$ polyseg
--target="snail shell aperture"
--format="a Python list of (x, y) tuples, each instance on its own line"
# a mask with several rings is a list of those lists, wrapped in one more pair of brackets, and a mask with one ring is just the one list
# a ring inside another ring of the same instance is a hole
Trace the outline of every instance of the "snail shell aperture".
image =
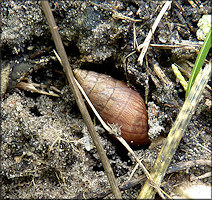
[(108, 122), (112, 124), (118, 124), (121, 128), (121, 135), (129, 144), (133, 145), (146, 144), (150, 143), (150, 141), (147, 132), (148, 132), (147, 113), (145, 105), (143, 100), (139, 93), (132, 89), (128, 87), (126, 83), (115, 79), (110, 76), (87, 70), (75, 69), (74, 72), (76, 78), (82, 87), (92, 103), (105, 122)]

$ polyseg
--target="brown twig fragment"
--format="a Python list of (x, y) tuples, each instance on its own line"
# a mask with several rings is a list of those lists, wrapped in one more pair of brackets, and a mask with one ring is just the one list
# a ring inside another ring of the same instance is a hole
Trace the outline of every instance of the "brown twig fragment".
[(124, 15), (116, 11), (112, 10), (113, 12), (112, 17), (115, 19), (120, 19), (128, 21), (136, 22), (140, 22), (143, 20), (139, 19), (134, 19)]
[(46, 92), (38, 89), (35, 87), (43, 87), (41, 86), (45, 87), (44, 85), (40, 85), (40, 84), (33, 83), (19, 82), (16, 87), (20, 89), (22, 89), (28, 91), (42, 94), (56, 97), (61, 97), (57, 94), (52, 92)]
[(167, 87), (172, 88), (173, 86), (172, 82), (171, 82), (163, 71), (160, 67), (158, 62), (154, 59), (151, 59), (150, 62), (152, 66), (154, 71), (159, 78), (162, 82), (165, 87)]
[(182, 161), (177, 163), (170, 166), (167, 171), (167, 174), (183, 170), (187, 170), (186, 169), (199, 165), (197, 166), (211, 166), (211, 160), (207, 160), (199, 159), (201, 160), (197, 160), (185, 161), (186, 162)]
[(79, 90), (75, 83), (74, 77), (63, 45), (61, 38), (59, 34), (58, 28), (55, 22), (50, 6), (48, 1), (40, 1), (41, 5), (46, 17), (49, 24), (51, 33), (58, 53), (61, 59), (65, 73), (69, 82), (71, 88), (84, 121), (87, 126), (92, 139), (96, 147), (102, 163), (110, 184), (111, 185), (111, 189), (116, 199), (120, 199), (122, 198), (121, 193), (117, 185), (113, 171), (111, 167), (108, 159), (101, 143), (98, 135), (95, 130), (94, 126), (91, 119), (86, 107)]

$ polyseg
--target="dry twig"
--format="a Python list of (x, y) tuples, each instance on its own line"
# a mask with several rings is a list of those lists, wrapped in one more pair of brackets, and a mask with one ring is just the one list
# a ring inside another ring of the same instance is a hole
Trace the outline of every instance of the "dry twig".
[(75, 83), (75, 82), (72, 70), (68, 60), (61, 38), (59, 34), (58, 28), (56, 24), (49, 4), (48, 1), (40, 1), (41, 5), (46, 17), (50, 27), (51, 34), (52, 34), (55, 45), (61, 59), (63, 65), (62, 65), (72, 90), (78, 106), (83, 118), (85, 123), (87, 126), (92, 139), (96, 147), (102, 163), (110, 184), (115, 198), (120, 199), (122, 198), (121, 193), (117, 185), (113, 171), (111, 167), (108, 159), (101, 143), (98, 135), (95, 130), (94, 126), (91, 119), (86, 107), (79, 90)]
[(207, 160), (199, 159), (201, 160), (197, 160), (185, 161), (179, 162), (170, 166), (167, 171), (167, 174), (183, 170), (199, 165), (197, 166), (211, 166), (211, 160)]
[(57, 97), (61, 97), (57, 94), (52, 92), (46, 92), (42, 90), (37, 89), (36, 87), (47, 87), (44, 85), (34, 83), (20, 82), (19, 82), (16, 87), (20, 89), (22, 89), (28, 91), (37, 93), (47, 95)]
[[(149, 46), (149, 44), (151, 40), (152, 36), (154, 33), (157, 27), (157, 26), (161, 19), (164, 14), (170, 5), (171, 5), (172, 1), (167, 1), (164, 5), (161, 11), (157, 17), (155, 21), (146, 38), (143, 44), (142, 43), (142, 47), (143, 47), (140, 55), (138, 59), (138, 61), (142, 67), (143, 61), (143, 59), (146, 52)], [(137, 49), (138, 49), (139, 52), (141, 48), (141, 45), (139, 45)]]

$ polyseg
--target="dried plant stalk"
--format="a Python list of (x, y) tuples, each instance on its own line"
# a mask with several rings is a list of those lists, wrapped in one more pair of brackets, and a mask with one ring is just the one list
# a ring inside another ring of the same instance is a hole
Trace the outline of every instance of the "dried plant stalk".
[[(166, 173), (168, 167), (172, 159), (173, 155), (174, 155), (183, 136), (183, 134), (190, 120), (201, 97), (205, 87), (209, 79), (211, 70), (211, 61), (210, 64), (206, 66), (202, 72), (198, 74), (198, 75), (190, 91), (188, 96), (185, 101), (181, 110), (177, 117), (177, 118), (170, 131), (165, 143), (162, 148), (158, 156), (156, 161), (150, 174), (154, 182), (158, 185), (160, 185)], [(149, 180), (147, 180), (140, 193), (138, 197), (138, 199), (150, 199), (154, 198), (156, 192), (155, 190), (151, 185)]]

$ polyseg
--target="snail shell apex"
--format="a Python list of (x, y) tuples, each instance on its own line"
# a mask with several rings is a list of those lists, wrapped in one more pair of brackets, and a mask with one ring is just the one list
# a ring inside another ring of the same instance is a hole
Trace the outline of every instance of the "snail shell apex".
[(115, 79), (110, 76), (87, 70), (75, 69), (74, 72), (76, 78), (82, 87), (92, 103), (105, 122), (117, 124), (121, 127), (121, 135), (129, 144), (133, 145), (146, 144), (150, 143), (150, 141), (147, 132), (148, 132), (147, 113), (145, 105), (143, 100), (139, 93), (132, 89), (128, 87), (126, 83)]

